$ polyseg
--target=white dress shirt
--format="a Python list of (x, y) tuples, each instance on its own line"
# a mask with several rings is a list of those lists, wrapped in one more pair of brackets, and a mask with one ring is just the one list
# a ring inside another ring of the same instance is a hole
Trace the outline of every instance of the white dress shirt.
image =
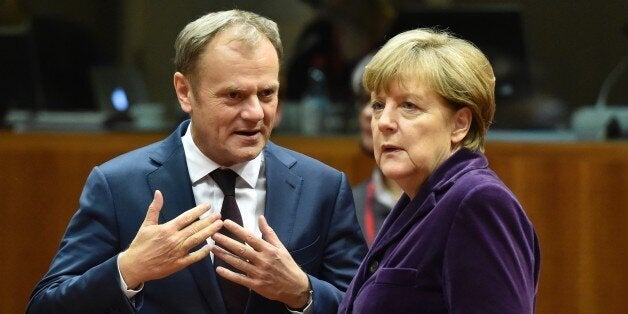
[[(235, 196), (242, 218), (244, 228), (261, 238), (261, 233), (258, 222), (258, 217), (264, 213), (266, 194), (266, 180), (264, 166), (263, 154), (261, 153), (256, 157), (249, 161), (228, 167), (238, 174), (235, 184)], [(190, 128), (191, 124), (182, 139), (182, 141), (196, 205), (206, 203), (211, 204), (211, 209), (205, 214), (200, 217), (203, 218), (212, 213), (220, 212), (224, 195), (218, 186), (209, 174), (220, 166), (203, 154), (193, 141)], [(213, 245), (213, 239), (207, 238), (208, 243)]]

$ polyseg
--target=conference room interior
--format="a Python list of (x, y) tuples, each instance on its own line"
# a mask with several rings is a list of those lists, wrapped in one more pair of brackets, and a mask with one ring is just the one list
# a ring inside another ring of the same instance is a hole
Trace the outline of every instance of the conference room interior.
[[(628, 4), (623, 0), (562, 2), (533, 0), (491, 1), (461, 0), (324, 1), (274, 0), (93, 1), (64, 0), (56, 1), (0, 0), (0, 200), (3, 219), (0, 223), (0, 273), (6, 282), (0, 290), (0, 313), (24, 312), (32, 288), (47, 270), (70, 218), (77, 209), (79, 195), (89, 171), (95, 166), (125, 152), (166, 137), (186, 115), (180, 111), (172, 85), (174, 40), (180, 29), (191, 20), (209, 11), (235, 8), (250, 10), (277, 21), (284, 46), (281, 75), (281, 118), (270, 140), (318, 159), (346, 173), (352, 185), (368, 177), (375, 162), (359, 148), (356, 106), (347, 92), (349, 85), (341, 87), (333, 77), (327, 77), (327, 108), (318, 128), (303, 127), (313, 120), (303, 112), (308, 72), (303, 71), (305, 81), (290, 80), (290, 66), (310, 69), (316, 65), (304, 49), (300, 34), (315, 22), (328, 17), (333, 25), (343, 13), (337, 2), (356, 7), (357, 14), (374, 14), (368, 7), (355, 6), (381, 4), (390, 10), (377, 38), (355, 37), (352, 46), (363, 44), (370, 48), (350, 50), (338, 77), (346, 76), (360, 58), (400, 31), (421, 26), (439, 26), (474, 42), (489, 55), (497, 77), (497, 113), (485, 146), (490, 165), (517, 196), (536, 229), (541, 245), (541, 274), (536, 307), (537, 313), (622, 313), (628, 306), (624, 291), (628, 276), (624, 269), (628, 262), (628, 90)], [(358, 22), (377, 23), (378, 19), (361, 17)], [(356, 25), (340, 25), (346, 29), (355, 31)]]

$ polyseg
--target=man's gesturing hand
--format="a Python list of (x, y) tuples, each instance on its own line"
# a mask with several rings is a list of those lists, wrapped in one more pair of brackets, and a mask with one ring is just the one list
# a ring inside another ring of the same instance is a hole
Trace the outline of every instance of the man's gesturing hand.
[(198, 221), (199, 216), (209, 210), (210, 206), (205, 203), (188, 210), (169, 222), (159, 225), (158, 218), (163, 205), (163, 197), (159, 189), (154, 194), (154, 198), (148, 209), (147, 214), (137, 234), (128, 249), (119, 255), (118, 263), (120, 272), (127, 286), (131, 288), (137, 287), (144, 282), (165, 277), (186, 267), (191, 264), (196, 262), (207, 256), (210, 252), (208, 245), (194, 252), (189, 252), (192, 248), (204, 242), (222, 227), (222, 222), (218, 213), (213, 214)]
[(224, 227), (231, 231), (234, 235), (246, 242), (249, 246), (216, 232), (212, 237), (218, 246), (211, 247), (211, 251), (219, 258), (241, 271), (244, 275), (236, 273), (219, 266), (216, 270), (219, 275), (229, 280), (246, 287), (269, 299), (280, 301), (289, 307), (297, 309), (305, 306), (308, 302), (310, 289), (308, 277), (300, 268), (280, 241), (274, 231), (267, 223), (264, 217), (260, 216), (259, 225), (264, 239), (258, 238), (239, 225), (229, 220), (224, 221)]

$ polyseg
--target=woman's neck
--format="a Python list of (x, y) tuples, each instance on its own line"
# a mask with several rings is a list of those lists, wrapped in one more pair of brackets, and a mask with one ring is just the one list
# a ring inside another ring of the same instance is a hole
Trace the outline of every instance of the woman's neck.
[(388, 192), (392, 195), (394, 199), (398, 199), (402, 196), (403, 190), (398, 186), (396, 182), (391, 179), (390, 179), (383, 175), (380, 170), (380, 173), (382, 176), (383, 185)]

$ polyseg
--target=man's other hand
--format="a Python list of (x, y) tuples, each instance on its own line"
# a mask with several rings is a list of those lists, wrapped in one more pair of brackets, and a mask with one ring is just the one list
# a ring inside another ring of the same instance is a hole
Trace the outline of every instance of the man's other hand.
[(298, 265), (281, 242), (274, 231), (267, 223), (264, 217), (260, 215), (259, 224), (263, 239), (258, 238), (248, 231), (234, 222), (229, 220), (224, 221), (224, 227), (247, 244), (244, 244), (219, 233), (215, 233), (212, 237), (217, 244), (210, 249), (216, 256), (244, 273), (240, 274), (218, 266), (216, 270), (220, 276), (246, 287), (269, 299), (280, 301), (291, 308), (298, 309), (306, 305), (310, 296), (310, 286), (308, 277)]

